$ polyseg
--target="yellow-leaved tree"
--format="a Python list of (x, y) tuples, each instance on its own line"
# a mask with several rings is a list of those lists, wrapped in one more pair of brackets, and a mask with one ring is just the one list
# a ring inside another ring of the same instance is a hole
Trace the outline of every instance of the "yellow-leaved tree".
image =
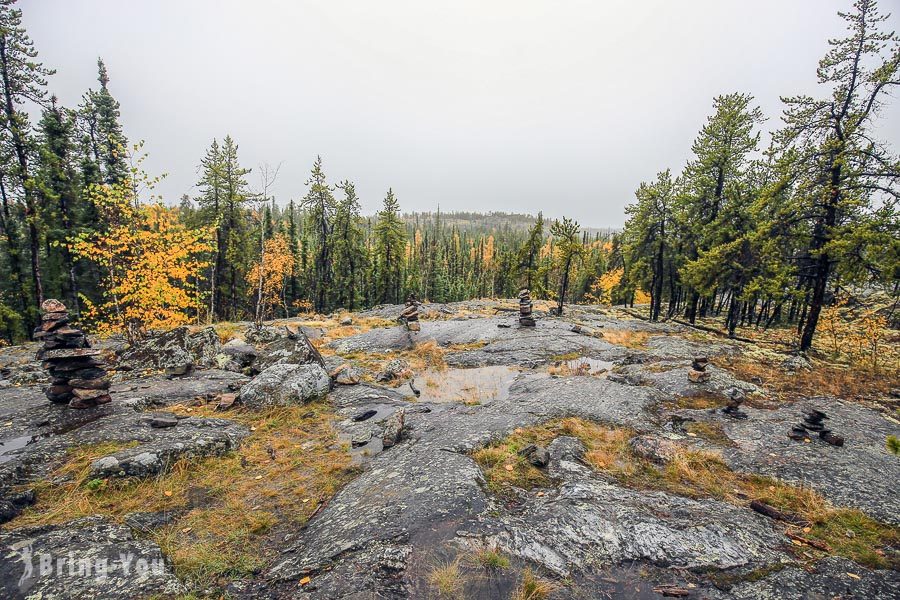
[(586, 299), (591, 303), (608, 305), (612, 304), (612, 291), (621, 283), (624, 273), (624, 269), (620, 267), (606, 272), (602, 275), (590, 286), (590, 290), (586, 295)]
[(87, 192), (98, 213), (101, 230), (78, 235), (72, 241), (72, 248), (76, 256), (93, 262), (100, 271), (103, 300), (95, 305), (85, 298), (84, 316), (99, 334), (122, 333), (132, 342), (151, 331), (168, 329), (191, 322), (202, 308), (198, 285), (207, 262), (202, 256), (212, 250), (211, 244), (212, 232), (207, 229), (189, 229), (181, 222), (177, 211), (164, 205), (152, 194), (145, 203), (139, 197), (151, 190), (156, 180), (151, 180), (138, 168), (134, 168), (130, 177), (120, 184), (92, 185)]
[[(245, 278), (253, 286), (257, 286), (262, 274), (261, 285), (261, 296), (255, 298), (260, 304), (260, 314), (262, 318), (273, 316), (274, 310), (278, 305), (284, 305), (283, 297), (286, 280), (291, 274), (293, 258), (287, 238), (280, 233), (265, 241), (263, 254), (264, 258), (261, 268), (259, 261), (255, 262)], [(257, 288), (256, 293), (260, 293)]]

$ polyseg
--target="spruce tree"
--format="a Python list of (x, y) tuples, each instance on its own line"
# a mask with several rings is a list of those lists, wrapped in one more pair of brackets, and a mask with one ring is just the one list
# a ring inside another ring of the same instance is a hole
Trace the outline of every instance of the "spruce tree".
[(402, 263), (405, 238), (405, 228), (399, 214), (399, 205), (392, 190), (389, 189), (385, 198), (382, 210), (378, 212), (376, 224), (374, 228), (375, 246), (375, 286), (378, 302), (400, 303), (402, 296)]
[(326, 311), (328, 297), (333, 279), (332, 248), (332, 235), (335, 204), (332, 189), (327, 183), (320, 156), (318, 156), (314, 164), (309, 178), (305, 184), (310, 188), (300, 204), (309, 214), (313, 244), (315, 276), (312, 281), (313, 287), (314, 308), (321, 313)]
[(10, 145), (14, 160), (7, 166), (12, 188), (7, 193), (14, 191), (23, 199), (25, 220), (28, 233), (32, 280), (33, 303), (26, 318), (30, 322), (36, 320), (37, 308), (44, 299), (40, 252), (39, 214), (38, 200), (34, 189), (33, 170), (30, 163), (35, 149), (35, 144), (27, 111), (28, 103), (45, 104), (47, 99), (46, 78), (55, 72), (37, 61), (38, 54), (22, 23), (22, 11), (13, 7), (15, 0), (0, 0), (0, 83), (3, 99), (0, 115), (0, 134), (5, 138), (1, 143)]
[(81, 187), (80, 174), (77, 167), (77, 149), (74, 144), (75, 118), (72, 112), (57, 105), (56, 98), (52, 97), (50, 107), (45, 110), (38, 126), (40, 135), (39, 162), (37, 177), (37, 188), (42, 200), (42, 220), (46, 231), (48, 294), (68, 299), (69, 307), (77, 318), (79, 314), (79, 287), (75, 264), (68, 242), (76, 235), (81, 209)]
[(794, 218), (805, 221), (809, 229), (808, 256), (809, 301), (799, 346), (802, 351), (811, 347), (821, 311), (825, 303), (828, 281), (835, 271), (848, 261), (867, 262), (880, 251), (864, 243), (859, 234), (869, 227), (879, 228), (872, 219), (897, 217), (894, 211), (900, 194), (897, 183), (900, 159), (872, 136), (872, 123), (891, 89), (900, 83), (900, 37), (883, 29), (888, 16), (880, 13), (875, 0), (855, 0), (852, 13), (839, 13), (847, 24), (848, 34), (845, 38), (829, 40), (830, 50), (820, 62), (818, 72), (819, 81), (831, 94), (821, 99), (805, 96), (785, 98), (784, 128), (776, 136), (781, 152), (793, 154), (793, 168), (798, 178), (793, 211)]

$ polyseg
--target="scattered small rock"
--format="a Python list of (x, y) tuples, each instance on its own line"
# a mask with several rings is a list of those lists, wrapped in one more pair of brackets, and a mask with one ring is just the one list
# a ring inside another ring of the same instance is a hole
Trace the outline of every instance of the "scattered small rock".
[(406, 377), (409, 373), (409, 364), (406, 360), (397, 358), (389, 361), (383, 370), (376, 375), (376, 381), (381, 382), (387, 382), (392, 381)]
[(546, 448), (533, 444), (528, 445), (517, 453), (527, 459), (533, 466), (540, 468), (546, 467), (550, 460), (550, 453)]
[(178, 426), (178, 419), (173, 415), (166, 415), (160, 414), (158, 415), (152, 415), (149, 420), (149, 425), (154, 428), (166, 428)]
[(675, 458), (679, 450), (678, 444), (670, 440), (652, 435), (640, 435), (632, 438), (629, 442), (632, 451), (638, 456), (659, 464), (666, 464)]
[(393, 446), (401, 440), (404, 425), (405, 409), (399, 409), (385, 421), (383, 436), (382, 435), (383, 446), (385, 449)]

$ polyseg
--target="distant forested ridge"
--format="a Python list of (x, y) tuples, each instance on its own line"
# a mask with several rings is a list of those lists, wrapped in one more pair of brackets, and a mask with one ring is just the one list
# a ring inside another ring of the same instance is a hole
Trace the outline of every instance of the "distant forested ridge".
[[(332, 181), (322, 158), (309, 156), (309, 179), (290, 202), (278, 201), (269, 193), (279, 169), (242, 163), (238, 141), (227, 135), (216, 138), (198, 159), (197, 192), (171, 207), (152, 194), (156, 180), (141, 169), (141, 147), (125, 139), (110, 74), (99, 59), (97, 81), (76, 106), (63, 107), (49, 91), (53, 70), (42, 65), (13, 0), (0, 0), (0, 245), (0, 333), (9, 342), (25, 339), (39, 318), (40, 301), (54, 296), (68, 303), (75, 319), (100, 332), (122, 332), (131, 337), (178, 324), (280, 317), (401, 302), (410, 294), (436, 302), (482, 297), (513, 297), (523, 285), (536, 297), (566, 302), (649, 304), (648, 319), (718, 319), (732, 336), (739, 327), (793, 326), (800, 349), (808, 349), (823, 316), (880, 293), (877, 317), (896, 327), (896, 305), (900, 290), (900, 229), (896, 212), (900, 166), (897, 154), (874, 136), (873, 123), (899, 78), (900, 44), (873, 0), (858, 0), (846, 15), (846, 36), (832, 41), (819, 66), (820, 94), (786, 98), (781, 126), (765, 145), (759, 129), (764, 117), (750, 94), (730, 93), (714, 98), (711, 114), (693, 142), (693, 157), (679, 174), (666, 169), (638, 188), (623, 230), (585, 229), (572, 219), (501, 213), (434, 212), (402, 214), (403, 198), (386, 189), (377, 215), (362, 215), (354, 181)], [(547, 210), (562, 211), (560, 198), (546, 198)]]

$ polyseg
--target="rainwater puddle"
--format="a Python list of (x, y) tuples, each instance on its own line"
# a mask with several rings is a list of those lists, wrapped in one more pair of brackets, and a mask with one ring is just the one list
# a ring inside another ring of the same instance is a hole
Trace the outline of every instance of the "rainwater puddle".
[(613, 361), (606, 361), (584, 357), (581, 357), (561, 362), (564, 367), (563, 371), (569, 371), (558, 374), (577, 375), (604, 375), (613, 369), (614, 365)]
[(442, 370), (428, 370), (417, 376), (414, 385), (422, 392), (418, 399), (421, 402), (444, 403), (462, 403), (468, 405), (477, 405), (505, 399), (514, 380), (519, 374), (519, 370), (511, 367), (503, 366), (489, 366), (476, 368), (449, 368)]
[(16, 452), (40, 438), (38, 436), (30, 435), (26, 435), (0, 442), (0, 464), (6, 463), (14, 458)]

